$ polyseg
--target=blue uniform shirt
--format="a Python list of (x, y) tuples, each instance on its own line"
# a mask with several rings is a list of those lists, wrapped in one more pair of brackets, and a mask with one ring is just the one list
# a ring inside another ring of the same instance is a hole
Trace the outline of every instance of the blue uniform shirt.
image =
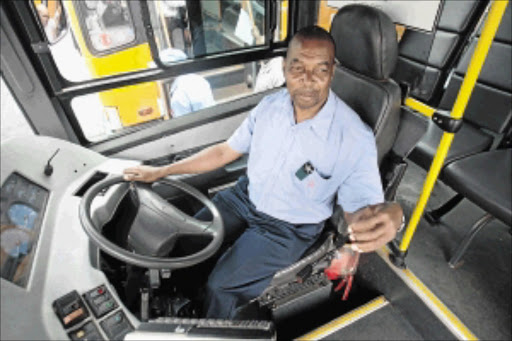
[[(373, 133), (353, 110), (331, 91), (325, 104), (315, 117), (296, 124), (290, 94), (284, 89), (262, 99), (240, 126), (228, 140), (229, 147), (241, 153), (249, 153), (248, 168), (249, 188), (249, 197), (259, 211), (281, 220), (294, 224), (312, 224), (321, 222), (332, 215), (335, 198), (346, 212), (353, 212), (367, 205), (383, 202), (383, 195), (377, 160), (377, 152)], [(313, 165), (314, 171), (301, 180), (295, 174), (307, 161)]]
[(203, 77), (196, 74), (188, 74), (177, 77), (174, 81), (171, 87), (170, 94), (170, 105), (173, 117), (178, 117), (215, 105), (213, 94), (209, 82)]

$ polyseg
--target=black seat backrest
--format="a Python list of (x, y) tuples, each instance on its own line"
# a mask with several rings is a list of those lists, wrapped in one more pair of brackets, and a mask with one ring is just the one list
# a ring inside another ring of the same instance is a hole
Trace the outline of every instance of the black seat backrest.
[(435, 33), (411, 30), (406, 30), (399, 44), (399, 56), (397, 66), (393, 76), (396, 81), (408, 85), (411, 90), (410, 95), (427, 103), (432, 106), (437, 107), (443, 90), (443, 85), (449, 74), (451, 68), (460, 55), (461, 48), (465, 45), (485, 7), (487, 1), (475, 0), (466, 0), (462, 1), (443, 1), (438, 23), (435, 29)]
[[(465, 111), (464, 120), (478, 127), (484, 128), (497, 133), (504, 133), (511, 124), (512, 116), (512, 22), (511, 4), (509, 3), (487, 56), (486, 60)], [(481, 26), (477, 36), (472, 40), (470, 45), (461, 58), (449, 82), (440, 104), (440, 108), (448, 110), (452, 108), (478, 41), (481, 30)]]
[(331, 29), (331, 33), (336, 43), (336, 58), (340, 64), (336, 68), (331, 88), (344, 101), (372, 128), (376, 138), (379, 164), (390, 150), (394, 142), (398, 128), (400, 117), (401, 94), (399, 86), (389, 77), (395, 68), (397, 57), (397, 39), (394, 25), (388, 16), (376, 8), (360, 5), (349, 5), (340, 9), (333, 19)]

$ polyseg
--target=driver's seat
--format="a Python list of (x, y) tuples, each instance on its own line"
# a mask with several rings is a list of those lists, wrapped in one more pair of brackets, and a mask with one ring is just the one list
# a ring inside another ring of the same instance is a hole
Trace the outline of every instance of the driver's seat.
[[(378, 153), (378, 160), (380, 168), (390, 168), (386, 164), (397, 135), (400, 120), (401, 90), (395, 81), (390, 78), (396, 64), (398, 47), (395, 27), (390, 18), (378, 9), (362, 5), (349, 5), (340, 9), (333, 19), (331, 29), (331, 33), (336, 43), (336, 58), (339, 63), (336, 67), (335, 74), (331, 88), (336, 94), (361, 116), (364, 122), (370, 126), (375, 134)], [(299, 262), (277, 273), (269, 286), (258, 299), (261, 304), (268, 304), (273, 293), (286, 291), (286, 287), (294, 285), (299, 274), (309, 262), (316, 263), (323, 252), (327, 253), (333, 246), (333, 238), (343, 219), (342, 208), (337, 206), (333, 215), (328, 221), (324, 230), (319, 238), (305, 253)], [(271, 304), (274, 314), (280, 305), (289, 306), (289, 302), (285, 304), (282, 295)], [(316, 283), (313, 288), (319, 287), (322, 283)]]
[(395, 69), (398, 53), (398, 47), (397, 36), (394, 24), (386, 14), (372, 7), (360, 5), (350, 5), (340, 9), (333, 19), (331, 29), (331, 33), (336, 43), (336, 51), (335, 56), (339, 63), (336, 67), (335, 74), (332, 84), (332, 90), (356, 112), (360, 115), (364, 122), (371, 127), (375, 135), (378, 152), (379, 165), (393, 146), (398, 129), (400, 118), (401, 92), (399, 85), (389, 77)]
[[(395, 69), (398, 53), (398, 45), (395, 27), (391, 20), (387, 15), (376, 8), (362, 5), (348, 5), (339, 10), (332, 20), (331, 33), (336, 43), (336, 50), (335, 57), (339, 63), (336, 68), (331, 88), (335, 93), (353, 109), (374, 132), (378, 153), (378, 160), (381, 170), (384, 174), (389, 167), (390, 158), (386, 158), (390, 152), (397, 135), (400, 119), (401, 93), (400, 87), (390, 76)], [(326, 230), (316, 243), (306, 251), (305, 255), (309, 254), (320, 246), (328, 235), (328, 231), (338, 226), (343, 216), (341, 207), (337, 206), (334, 213), (327, 223)], [(386, 186), (391, 185), (384, 182)]]

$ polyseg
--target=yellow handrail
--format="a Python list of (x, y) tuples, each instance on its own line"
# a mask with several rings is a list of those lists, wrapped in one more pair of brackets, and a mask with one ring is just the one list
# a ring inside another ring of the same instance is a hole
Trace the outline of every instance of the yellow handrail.
[[(455, 119), (461, 119), (481, 70), (497, 30), (507, 6), (509, 0), (494, 0), (484, 26), (482, 33), (472, 57), (465, 77), (451, 112), (451, 117)], [(453, 133), (444, 132), (435, 156), (424, 183), (422, 192), (419, 198), (399, 247), (401, 252), (407, 251), (418, 224), (426, 206), (428, 200), (430, 196), (454, 137)]]
[(407, 97), (404, 104), (410, 108), (428, 117), (432, 117), (436, 109), (429, 106), (413, 98), (409, 97)]

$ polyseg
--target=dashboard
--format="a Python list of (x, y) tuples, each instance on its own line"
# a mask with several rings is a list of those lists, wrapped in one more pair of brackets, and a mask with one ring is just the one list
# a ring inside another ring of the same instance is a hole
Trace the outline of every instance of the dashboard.
[[(121, 174), (124, 168), (136, 165), (138, 161), (110, 159), (80, 146), (53, 138), (37, 136), (26, 136), (22, 138), (15, 138), (2, 142), (0, 170), (0, 259), (1, 329), (2, 339), (52, 339), (56, 340), (119, 339), (141, 323), (124, 306), (103, 272), (98, 269), (94, 261), (97, 250), (92, 248), (79, 220), (79, 207), (85, 186), (98, 174), (114, 175)], [(117, 189), (113, 188), (94, 200), (92, 209), (96, 210), (110, 200)], [(53, 173), (46, 176), (44, 169), (50, 157), (58, 151), (52, 161)]]

